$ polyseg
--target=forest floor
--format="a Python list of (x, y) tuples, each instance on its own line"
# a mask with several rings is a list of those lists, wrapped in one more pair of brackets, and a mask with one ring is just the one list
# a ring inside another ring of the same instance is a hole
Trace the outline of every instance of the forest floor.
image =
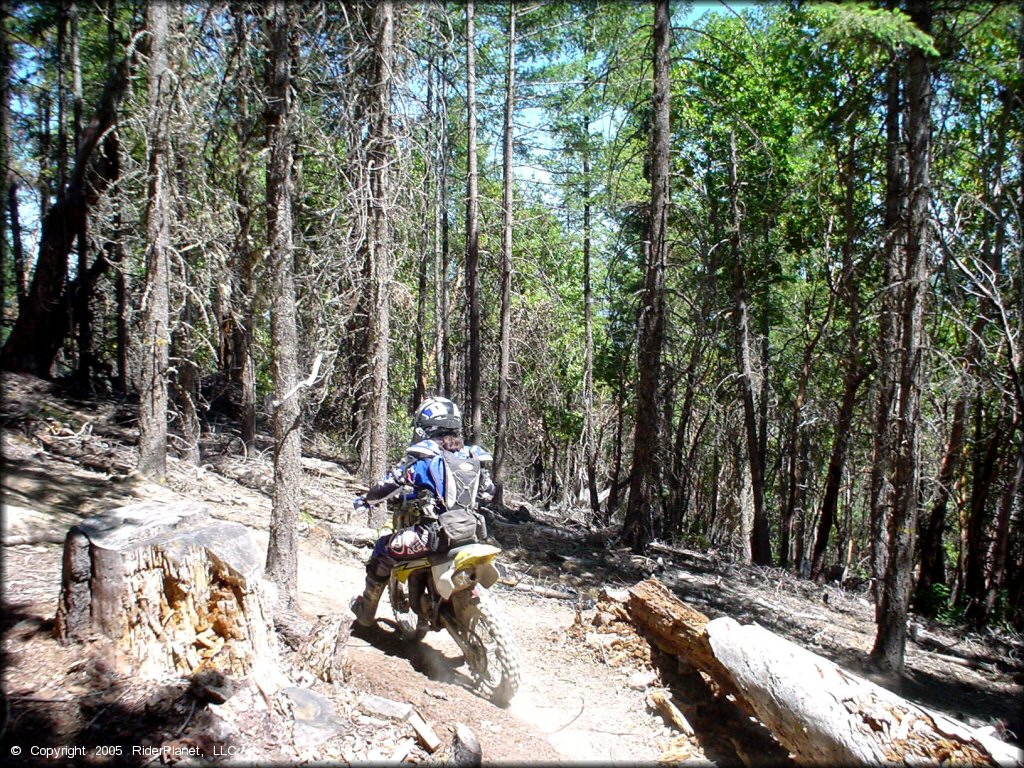
[[(674, 761), (721, 765), (738, 765), (745, 750), (712, 714), (675, 696), (697, 733), (684, 739), (646, 704), (649, 690), (662, 686), (645, 642), (619, 628), (593, 626), (600, 589), (623, 589), (654, 573), (682, 599), (712, 617), (730, 615), (742, 623), (756, 622), (858, 674), (873, 677), (866, 660), (874, 637), (873, 609), (866, 592), (799, 580), (783, 570), (739, 565), (720, 553), (661, 548), (648, 559), (605, 544), (571, 521), (532, 508), (492, 527), (517, 588), (499, 584), (492, 590), (515, 633), (522, 658), (523, 682), (511, 706), (502, 710), (473, 694), (463, 657), (449, 637), (433, 632), (419, 646), (404, 645), (383, 621), (373, 630), (353, 632), (348, 644), (349, 670), (345, 683), (330, 685), (314, 680), (283, 645), (282, 662), (296, 684), (317, 692), (330, 709), (328, 728), (285, 731), (264, 728), (236, 708), (232, 741), (219, 738), (214, 708), (180, 680), (146, 682), (133, 678), (82, 646), (61, 646), (54, 637), (54, 616), (60, 590), (63, 537), (68, 528), (89, 515), (139, 501), (202, 501), (215, 517), (244, 524), (265, 548), (270, 514), (271, 450), (247, 458), (228, 431), (211, 429), (204, 438), (202, 468), (171, 459), (167, 484), (148, 483), (133, 473), (136, 434), (130, 406), (111, 400), (75, 399), (53, 384), (26, 377), (6, 376), (0, 418), (3, 458), (3, 531), (2, 652), (4, 707), (0, 729), (0, 755), (23, 750), (15, 765), (68, 764), (69, 749), (80, 748), (75, 764), (142, 765), (174, 761), (175, 754), (159, 747), (197, 748), (207, 759), (285, 764), (312, 762), (443, 762), (447, 747), (431, 756), (416, 744), (409, 725), (382, 719), (366, 709), (367, 694), (413, 705), (447, 745), (458, 722), (476, 734), (486, 763), (653, 764), (669, 753)], [(1023, 733), (1024, 637), (1008, 632), (969, 633), (916, 620), (904, 679), (887, 685), (909, 699), (980, 727), (995, 726), (1008, 740)], [(349, 616), (348, 600), (361, 590), (368, 549), (349, 535), (367, 522), (350, 518), (352, 497), (364, 489), (341, 460), (307, 449), (299, 569), (299, 605), (304, 617)], [(120, 759), (99, 754), (115, 744), (123, 749)], [(544, 591), (572, 594), (571, 600), (539, 595)]]

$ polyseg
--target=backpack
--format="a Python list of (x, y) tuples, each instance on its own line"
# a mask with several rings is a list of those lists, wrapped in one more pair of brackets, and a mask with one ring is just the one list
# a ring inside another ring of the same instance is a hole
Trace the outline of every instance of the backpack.
[(441, 450), (440, 457), (444, 470), (444, 497), (441, 501), (444, 509), (439, 515), (438, 548), (444, 550), (477, 541), (477, 530), (481, 518), (475, 511), (477, 493), (481, 477), (481, 463), (477, 457), (463, 458), (457, 454)]

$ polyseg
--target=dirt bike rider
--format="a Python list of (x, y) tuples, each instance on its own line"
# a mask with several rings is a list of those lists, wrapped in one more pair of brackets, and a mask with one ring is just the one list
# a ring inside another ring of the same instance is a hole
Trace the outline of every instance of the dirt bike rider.
[[(425, 491), (436, 499), (438, 519), (446, 513), (448, 507), (474, 505), (476, 498), (486, 502), (493, 498), (495, 488), (488, 472), (481, 464), (492, 461), (492, 455), (480, 446), (463, 444), (461, 414), (455, 403), (446, 398), (432, 397), (423, 402), (417, 410), (413, 420), (414, 436), (402, 462), (387, 473), (382, 481), (354, 500), (353, 506), (356, 512), (383, 502), (404, 487), (412, 487), (411, 497), (419, 496)], [(416, 525), (379, 537), (366, 567), (366, 583), (363, 593), (352, 601), (351, 608), (359, 625), (373, 627), (378, 602), (389, 580), (391, 569), (396, 562), (420, 558), (438, 550), (438, 522), (425, 516)], [(440, 548), (446, 548), (443, 535)]]

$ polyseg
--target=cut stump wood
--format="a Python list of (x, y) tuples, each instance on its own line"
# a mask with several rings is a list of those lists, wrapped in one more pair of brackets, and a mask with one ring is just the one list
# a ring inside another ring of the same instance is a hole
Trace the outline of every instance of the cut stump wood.
[(427, 723), (417, 711), (413, 709), (408, 718), (408, 722), (413, 728), (421, 745), (427, 752), (432, 753), (436, 752), (441, 745), (441, 740), (429, 723)]
[(482, 763), (482, 750), (477, 738), (471, 729), (462, 722), (455, 725), (455, 732), (452, 743), (450, 765), (460, 768), (478, 768)]
[(350, 671), (347, 648), (352, 622), (348, 619), (321, 615), (313, 627), (305, 643), (300, 646), (298, 657), (306, 668), (322, 680), (329, 683), (344, 683)]
[(631, 587), (628, 608), (633, 623), (661, 650), (676, 655), (711, 677), (722, 690), (732, 695), (740, 707), (760, 720), (798, 763), (821, 765), (876, 765), (881, 763), (934, 764), (949, 762), (958, 764), (1024, 766), (1024, 752), (972, 729), (965, 724), (919, 706), (871, 682), (843, 670), (833, 663), (757, 625), (742, 626), (729, 617), (712, 620), (681, 601), (654, 578)]
[(648, 695), (648, 703), (656, 710), (682, 734), (688, 736), (694, 735), (693, 728), (683, 714), (675, 705), (664, 690), (653, 690)]
[(212, 519), (205, 505), (188, 502), (170, 504), (142, 502), (88, 518), (70, 529), (65, 539), (61, 593), (56, 618), (56, 633), (61, 642), (86, 641), (99, 637), (109, 639), (118, 653), (143, 677), (160, 678), (170, 674), (191, 675), (204, 670), (216, 670), (232, 677), (252, 676), (264, 693), (275, 692), (283, 682), (269, 610), (272, 605), (272, 588), (262, 577), (263, 555), (248, 529), (239, 524)]

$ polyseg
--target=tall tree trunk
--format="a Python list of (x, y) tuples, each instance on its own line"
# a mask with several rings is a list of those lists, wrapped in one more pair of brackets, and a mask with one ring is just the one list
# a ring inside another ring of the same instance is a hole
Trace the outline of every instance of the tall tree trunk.
[(430, 65), (433, 76), (438, 82), (439, 96), (437, 104), (437, 114), (431, 126), (431, 132), (440, 124), (440, 133), (432, 136), (431, 146), (433, 177), (433, 266), (434, 318), (434, 349), (435, 391), (449, 398), (450, 386), (448, 382), (447, 315), (447, 204), (447, 113), (445, 99), (446, 89), (443, 73), (439, 71), (436, 58), (432, 57)]
[(640, 330), (638, 346), (638, 368), (640, 373), (630, 479), (630, 494), (622, 531), (622, 539), (631, 545), (634, 552), (643, 552), (652, 534), (650, 523), (652, 512), (656, 451), (658, 440), (658, 412), (657, 403), (665, 329), (665, 277), (668, 252), (668, 209), (670, 197), (670, 51), (672, 34), (668, 0), (654, 0), (654, 55), (653, 130), (650, 148), (651, 200)]
[[(418, 263), (417, 278), (417, 319), (415, 337), (415, 366), (413, 388), (411, 396), (410, 411), (414, 411), (424, 399), (428, 383), (427, 338), (428, 334), (427, 315), (428, 287), (428, 274), (431, 263), (436, 261), (436, 244), (435, 233), (424, 231)], [(433, 201), (432, 187), (436, 180), (432, 136), (436, 119), (434, 112), (434, 70), (432, 58), (427, 63), (427, 81), (426, 110), (424, 124), (424, 158), (425, 170), (423, 180), (424, 201)]]
[(832, 528), (838, 525), (838, 505), (852, 426), (857, 391), (868, 373), (858, 362), (848, 363), (844, 379), (844, 389), (835, 427), (836, 431), (826, 477), (825, 488), (812, 556), (811, 575), (817, 580), (823, 580), (825, 575), (827, 545)]
[(817, 580), (824, 579), (827, 547), (831, 530), (837, 525), (838, 504), (852, 427), (857, 391), (869, 372), (862, 361), (860, 330), (861, 309), (855, 249), (858, 232), (855, 218), (856, 168), (856, 135), (851, 132), (848, 136), (843, 172), (845, 192), (843, 203), (844, 232), (842, 273), (839, 291), (848, 316), (846, 357), (844, 361), (844, 388), (835, 428), (834, 440), (828, 468), (816, 539), (813, 549), (811, 575)]
[(765, 504), (765, 473), (763, 443), (758, 426), (758, 395), (753, 355), (753, 340), (750, 328), (750, 319), (743, 251), (741, 243), (741, 221), (735, 140), (735, 133), (731, 131), (729, 171), (733, 218), (730, 238), (733, 263), (733, 295), (735, 326), (734, 332), (747, 448), (747, 456), (751, 480), (753, 511), (750, 546), (753, 563), (769, 566), (772, 562)]
[[(249, 105), (249, 89), (253, 81), (246, 56), (240, 56), (236, 79), (238, 114), (235, 124), (236, 140), (238, 144), (239, 166), (235, 179), (235, 188), (238, 231), (234, 246), (232, 270), (236, 287), (232, 292), (228, 309), (235, 317), (233, 321), (229, 318), (232, 331), (232, 369), (227, 373), (241, 390), (240, 435), (247, 452), (250, 456), (256, 449), (256, 368), (252, 350), (255, 319), (254, 297), (255, 293), (254, 265), (255, 259), (252, 241), (252, 203), (250, 173), (253, 153), (251, 144), (255, 133)], [(244, 9), (236, 9), (234, 23), (236, 44), (241, 52), (248, 50), (250, 43), (249, 23)]]
[[(790, 564), (791, 550), (802, 549), (802, 544), (793, 545), (800, 540), (795, 531), (799, 521), (802, 531), (802, 521), (806, 512), (807, 491), (806, 486), (807, 452), (801, 448), (806, 445), (803, 421), (809, 381), (816, 349), (825, 331), (830, 325), (835, 296), (832, 291), (825, 317), (804, 349), (793, 407), (787, 451), (788, 460), (787, 497), (782, 516), (780, 536), (780, 566), (784, 568)], [(805, 326), (811, 325), (812, 307), (809, 300), (805, 310)], [(793, 551), (793, 558), (798, 571), (803, 567), (802, 558)]]
[[(195, 361), (196, 347), (193, 335), (196, 310), (192, 297), (186, 297), (183, 313), (175, 331), (173, 345), (176, 358), (175, 373), (172, 379), (173, 390), (180, 424), (181, 441), (180, 456), (183, 461), (195, 466), (199, 466), (201, 457), (200, 450), (201, 426), (199, 414), (199, 368)], [(187, 271), (190, 277), (193, 272), (190, 264)]]
[(268, 42), (267, 102), (265, 117), (269, 153), (266, 172), (267, 232), (269, 257), (271, 332), (273, 375), (276, 408), (273, 415), (275, 441), (273, 497), (266, 568), (267, 577), (278, 587), (282, 609), (292, 609), (297, 597), (297, 566), (298, 544), (296, 527), (301, 503), (301, 417), (298, 395), (292, 391), (298, 379), (298, 341), (294, 271), (293, 220), (293, 147), (290, 132), (292, 107), (291, 94), (291, 53), (294, 25), (290, 4), (284, 0), (268, 0), (266, 7)]
[[(7, 274), (6, 266), (10, 257), (12, 261), (12, 272), (15, 283), (14, 288), (19, 313), (23, 308), (27, 297), (25, 263), (22, 247), (17, 192), (17, 179), (14, 171), (13, 156), (14, 143), (11, 111), (13, 62), (11, 49), (5, 24), (0, 24), (0, 151), (2, 158), (0, 173), (3, 180), (3, 193), (7, 216), (0, 216), (0, 220), (5, 226), (0, 234), (0, 287), (4, 287)], [(0, 315), (0, 325), (5, 325), (5, 319)], [(12, 247), (8, 255), (8, 241)]]
[(501, 261), (501, 293), (498, 384), (494, 465), (495, 482), (497, 486), (497, 503), (502, 504), (505, 476), (505, 461), (507, 453), (508, 407), (508, 383), (511, 349), (511, 314), (513, 261), (512, 257), (514, 213), (513, 208), (513, 122), (515, 103), (516, 47), (516, 6), (510, 3), (508, 18), (508, 40), (503, 152), (503, 227)]
[[(87, 220), (84, 216), (76, 236), (77, 246), (77, 259), (76, 288), (72, 299), (74, 322), (77, 332), (78, 357), (76, 375), (80, 385), (87, 389), (91, 388), (90, 379), (96, 363), (94, 356), (92, 322), (90, 307), (93, 286), (85, 278), (88, 268), (88, 244), (86, 228)], [(70, 52), (72, 79), (72, 145), (76, 154), (81, 145), (83, 101), (78, 5), (72, 1), (67, 9), (70, 26)]]
[[(51, 160), (51, 144), (52, 140), (51, 127), (51, 109), (50, 94), (48, 90), (41, 93), (38, 107), (39, 115), (39, 155), (47, 161)], [(37, 180), (37, 187), (39, 199), (39, 219), (45, 222), (50, 206), (52, 194), (52, 174), (46, 165), (40, 168)]]
[(168, 386), (168, 359), (170, 342), (169, 315), (169, 280), (170, 226), (172, 183), (170, 169), (170, 127), (173, 78), (169, 68), (169, 5), (154, 0), (147, 5), (147, 25), (150, 35), (148, 136), (149, 140), (148, 180), (146, 281), (143, 300), (142, 373), (140, 403), (139, 472), (145, 476), (162, 481), (166, 473)]
[[(667, 529), (673, 537), (682, 533), (683, 525), (689, 505), (688, 493), (692, 454), (688, 449), (687, 438), (694, 415), (693, 408), (698, 382), (697, 370), (702, 358), (702, 344), (692, 342), (686, 370), (684, 374), (685, 388), (680, 414), (675, 427), (669, 484), (671, 502), (671, 514)], [(704, 331), (703, 326), (698, 326), (697, 335), (700, 339)]]
[(1016, 450), (1007, 452), (1008, 465), (1012, 464), (1009, 477), (1000, 499), (997, 514), (995, 535), (992, 541), (987, 559), (989, 564), (986, 576), (986, 589), (981, 617), (984, 622), (990, 619), (997, 607), (997, 601), (1000, 590), (1009, 584), (1009, 557), (1011, 521), (1015, 502), (1024, 481), (1024, 446), (1020, 441), (1021, 429), (1020, 414), (1018, 416), (1015, 432)]
[[(1002, 577), (1002, 566), (996, 566), (993, 556), (1000, 547), (997, 539), (986, 539), (990, 529), (987, 500), (998, 471), (995, 459), (1007, 436), (1011, 445), (1015, 442), (1024, 400), (1020, 386), (1019, 345), (1011, 340), (1006, 354), (1007, 366), (1015, 401), (1005, 398), (1005, 406), (1016, 411), (1011, 423), (1009, 414), (997, 416), (996, 425), (984, 463), (973, 472), (972, 504), (969, 525), (964, 597), (966, 601), (965, 618), (977, 627), (986, 624), (996, 600), (995, 588)], [(1012, 109), (1008, 91), (1004, 91), (1000, 112), (993, 115), (994, 129), (992, 161), (983, 171), (985, 190), (983, 225), (985, 235), (981, 250), (987, 273), (997, 279), (1004, 273), (1003, 257), (1007, 218), (1004, 212), (1003, 178), (1008, 125)], [(997, 317), (1005, 310), (998, 306), (999, 298), (987, 297), (982, 300), (979, 315), (972, 330), (968, 365), (971, 372), (980, 358), (980, 338), (988, 318)], [(1008, 533), (1008, 520), (997, 522), (996, 535)], [(982, 414), (985, 398), (978, 397), (978, 425), (985, 423)], [(997, 520), (1003, 515), (1004, 494), (997, 507)], [(1015, 469), (1010, 472), (1009, 485), (1014, 485)], [(999, 578), (993, 580), (993, 566), (999, 571)], [(1007, 339), (1014, 334), (1007, 328)], [(1004, 430), (1004, 424), (1009, 428), (1009, 435)]]
[(440, 268), (435, 275), (435, 290), (438, 294), (438, 336), (440, 343), (438, 358), (438, 384), (444, 397), (451, 398), (454, 392), (452, 354), (450, 339), (450, 313), (451, 295), (449, 288), (450, 255), (449, 180), (450, 142), (448, 122), (447, 99), (447, 81), (442, 71), (439, 75), (441, 91), (441, 118), (442, 132), (439, 150), (441, 157), (441, 174), (438, 187), (440, 213), (438, 225), (440, 230), (440, 243), (439, 252)]
[[(124, 261), (124, 251), (121, 234), (123, 223), (122, 204), (118, 200), (114, 214), (113, 236), (106, 247), (108, 261), (116, 266), (115, 282), (116, 330), (116, 347), (117, 369), (114, 384), (115, 390), (121, 394), (127, 393), (129, 373), (128, 292)], [(116, 16), (117, 0), (107, 0), (106, 10), (107, 18), (107, 47), (109, 63), (109, 76), (113, 76), (117, 68), (115, 55), (119, 41), (115, 22)], [(115, 179), (120, 178), (120, 153), (117, 133), (111, 131), (106, 134), (104, 140), (105, 157), (110, 165), (110, 176)]]
[(881, 587), (887, 567), (888, 552), (886, 542), (888, 522), (893, 495), (891, 472), (893, 451), (895, 446), (893, 410), (896, 391), (896, 368), (898, 353), (898, 325), (899, 287), (902, 277), (902, 259), (905, 224), (903, 220), (906, 196), (900, 117), (902, 111), (900, 64), (898, 60), (892, 63), (887, 74), (885, 123), (886, 145), (886, 171), (884, 225), (885, 244), (879, 328), (877, 401), (876, 405), (870, 502), (871, 518), (871, 558), (872, 590), (875, 598), (877, 622), (881, 605)]
[(972, 481), (970, 505), (965, 532), (963, 587), (959, 594), (959, 603), (965, 606), (965, 617), (977, 626), (984, 623), (987, 563), (987, 549), (985, 538), (989, 518), (988, 503), (998, 468), (999, 456), (1006, 436), (1002, 414), (995, 417), (995, 425), (987, 441), (983, 436), (986, 421), (980, 397), (976, 415), (974, 441), (979, 450), (972, 468)]
[(938, 474), (936, 493), (927, 522), (922, 526), (920, 537), (920, 567), (914, 592), (917, 611), (927, 611), (930, 606), (929, 598), (932, 586), (946, 583), (945, 556), (943, 540), (948, 502), (954, 487), (964, 446), (964, 432), (966, 405), (966, 396), (959, 394), (954, 405), (949, 435)]
[(594, 376), (593, 294), (592, 285), (592, 218), (589, 117), (585, 117), (583, 123), (583, 180), (584, 184), (583, 258), (584, 319), (585, 333), (584, 379), (584, 454), (590, 511), (596, 515), (600, 506), (597, 476), (597, 462), (600, 449), (594, 425), (595, 399)]
[(390, 169), (393, 153), (391, 131), (391, 87), (394, 63), (394, 6), (391, 0), (381, 0), (373, 9), (372, 31), (375, 56), (368, 150), (370, 190), (369, 234), (370, 284), (371, 301), (369, 311), (368, 346), (370, 377), (365, 425), (363, 471), (368, 482), (375, 482), (384, 475), (387, 467), (388, 377), (391, 326), (390, 289), (393, 267), (390, 221), (391, 194)]
[[(892, 511), (888, 522), (887, 539), (888, 556), (878, 615), (878, 630), (871, 657), (880, 668), (900, 674), (904, 669), (907, 620), (912, 583), (919, 498), (920, 466), (918, 429), (921, 393), (923, 387), (925, 338), (924, 315), (928, 278), (931, 118), (931, 65), (925, 52), (914, 48), (910, 53), (907, 81), (908, 131), (908, 221), (905, 276), (900, 324), (901, 338), (897, 434), (894, 455), (895, 478)], [(928, 0), (914, 0), (910, 4), (910, 17), (924, 33), (931, 33), (931, 8)]]
[(616, 419), (612, 465), (609, 481), (609, 492), (606, 502), (604, 520), (605, 525), (610, 524), (613, 515), (618, 511), (621, 486), (625, 484), (621, 480), (623, 452), (624, 454), (623, 443), (625, 431), (626, 381), (625, 362), (619, 366), (615, 405)]
[(468, 126), (467, 155), (466, 242), (466, 286), (468, 307), (469, 343), (467, 355), (467, 392), (469, 419), (468, 440), (474, 442), (479, 440), (482, 427), (482, 410), (480, 388), (481, 364), (481, 315), (479, 273), (479, 209), (476, 84), (475, 15), (474, 0), (468, 0), (466, 8), (467, 30), (466, 64), (467, 70), (467, 122)]
[(57, 80), (56, 84), (57, 100), (57, 192), (58, 199), (63, 195), (68, 179), (68, 157), (67, 122), (65, 112), (67, 89), (66, 76), (67, 72), (66, 51), (67, 43), (68, 9), (66, 0), (58, 0), (57, 31)]

